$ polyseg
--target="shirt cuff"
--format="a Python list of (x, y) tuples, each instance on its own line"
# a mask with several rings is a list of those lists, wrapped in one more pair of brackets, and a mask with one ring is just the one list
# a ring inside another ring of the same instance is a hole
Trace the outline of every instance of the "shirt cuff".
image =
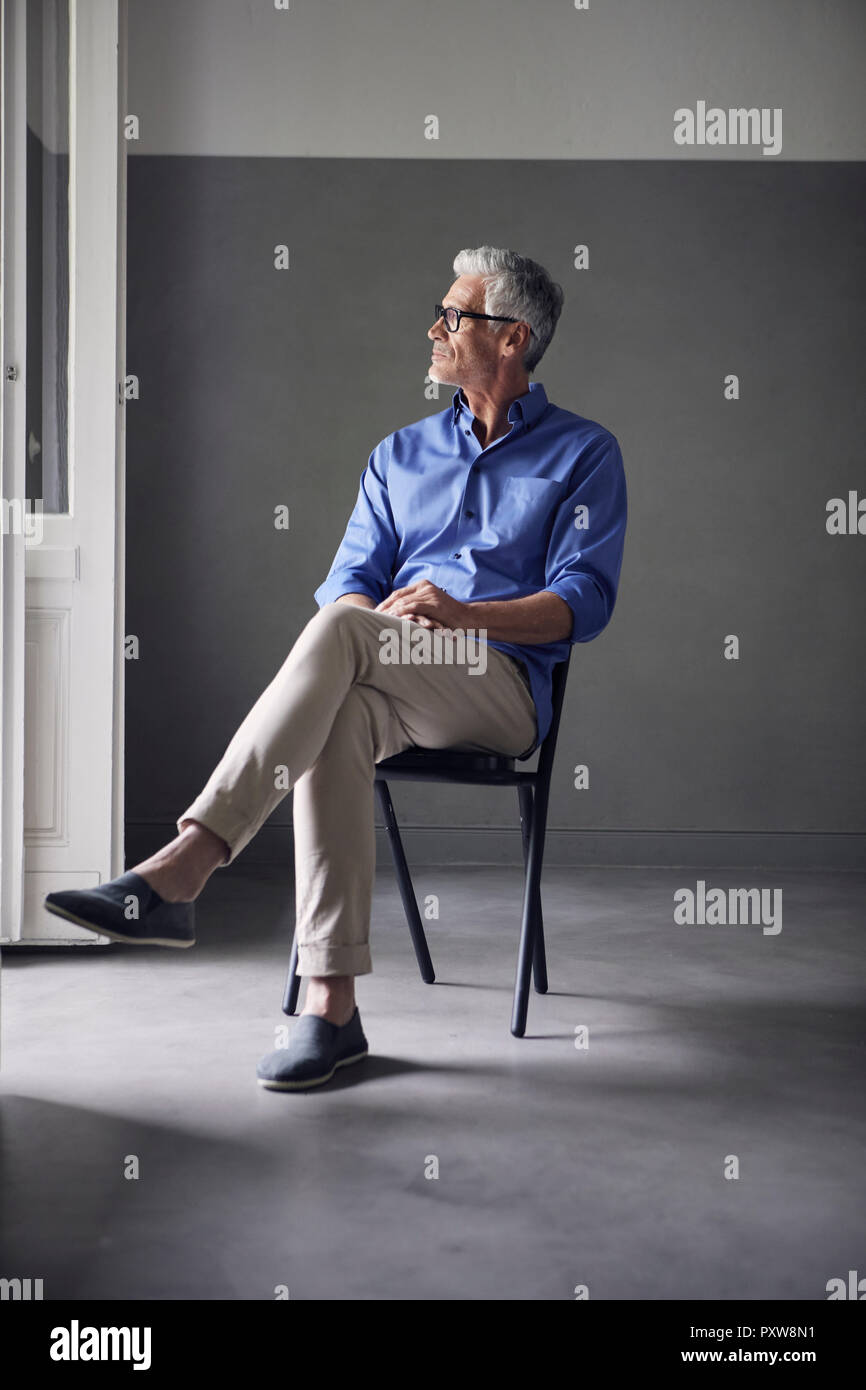
[(368, 580), (343, 572), (328, 577), (314, 592), (314, 599), (320, 607), (337, 599), (345, 594), (352, 593), (366, 594), (376, 605), (382, 601), (383, 595), (377, 592), (374, 586)]

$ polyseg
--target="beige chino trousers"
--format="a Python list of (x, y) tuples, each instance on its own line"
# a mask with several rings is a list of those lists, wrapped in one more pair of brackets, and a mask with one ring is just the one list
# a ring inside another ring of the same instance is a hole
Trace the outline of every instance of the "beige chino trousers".
[(374, 811), (375, 764), (414, 744), (430, 748), (456, 747), (519, 756), (533, 746), (537, 730), (535, 706), (523, 668), (500, 650), (486, 646), (486, 670), (477, 640), (465, 639), (474, 655), (452, 664), (417, 664), (383, 659), (382, 629), (389, 627), (401, 634), (430, 630), (385, 613), (336, 602), (324, 605), (303, 629), (280, 669), (246, 716), (200, 794), (177, 820), (178, 829), (191, 819), (211, 829), (231, 847), (225, 865), (234, 861), (290, 789), (294, 789), (296, 924), (300, 976), (358, 975), (372, 972), (369, 938), (376, 851)]

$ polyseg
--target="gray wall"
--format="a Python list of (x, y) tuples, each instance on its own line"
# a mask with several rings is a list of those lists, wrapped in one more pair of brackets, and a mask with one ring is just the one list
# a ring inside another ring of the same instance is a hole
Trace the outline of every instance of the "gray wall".
[[(861, 0), (589, 0), (589, 10), (577, 11), (572, 0), (293, 0), (288, 10), (276, 11), (271, 0), (130, 0), (130, 110), (142, 116), (141, 154), (270, 156), (609, 159), (750, 158), (755, 151), (674, 146), (672, 111), (702, 99), (722, 107), (783, 108), (783, 150), (768, 160), (861, 159), (866, 155), (866, 89), (863, 82), (866, 8)], [(439, 141), (425, 139), (423, 122), (431, 112), (440, 119)]]
[[(496, 147), (477, 159), (418, 149), (412, 158), (297, 157), (304, 143), (331, 157), (339, 136), (316, 118), (345, 97), (325, 46), (313, 59), (315, 103), (292, 121), (292, 154), (265, 159), (224, 153), (213, 84), (224, 64), (223, 101), (246, 135), (274, 155), (257, 112), (268, 71), (254, 81), (243, 35), (261, 53), (262, 6), (140, 5), (130, 5), (130, 109), (158, 131), (157, 148), (185, 150), (201, 133), (200, 95), (210, 138), (199, 153), (131, 153), (129, 172), (129, 304), (127, 369), (141, 378), (141, 400), (128, 405), (127, 631), (140, 636), (141, 659), (127, 665), (127, 832), (131, 855), (166, 836), (307, 619), (344, 527), (369, 450), (391, 430), (448, 404), (423, 397), (431, 307), (449, 285), (455, 250), (484, 241), (513, 246), (542, 261), (566, 289), (565, 313), (537, 376), (554, 402), (604, 423), (622, 444), (629, 492), (629, 523), (619, 599), (611, 625), (598, 640), (575, 648), (551, 808), (551, 857), (603, 862), (855, 863), (864, 846), (864, 537), (826, 535), (825, 502), (863, 484), (864, 165), (834, 159), (848, 128), (829, 119), (844, 99), (825, 81), (826, 163), (800, 158), (642, 158), (571, 157), (561, 129), (548, 130), (553, 159), (510, 160)], [(514, 856), (512, 798), (471, 789), (398, 787), (394, 796), (404, 822), (430, 830), (409, 839), (415, 857)], [(586, 19), (605, 24), (604, 61), (638, 113), (626, 60), (636, 40), (595, 3)], [(449, 46), (489, 70), (512, 50), (500, 23), (484, 49), (469, 38), (476, 15)], [(290, 798), (244, 856), (289, 856)], [(424, 47), (426, 32), (403, 6), (394, 71)], [(680, 69), (712, 48), (692, 31), (675, 52)], [(215, 16), (198, 41), (208, 63), (195, 67), (190, 10)], [(394, 89), (372, 85), (364, 108), (393, 113)], [(523, 25), (530, 6), (478, 5)], [(550, 45), (553, 5), (544, 5), (535, 44)], [(723, 638), (735, 632), (742, 642), (739, 662), (723, 660)], [(590, 791), (572, 789), (575, 763), (590, 764)], [(273, 270), (272, 246), (290, 246), (291, 270)], [(273, 530), (273, 506), (291, 507), (290, 532)], [(572, 247), (590, 245), (590, 271), (573, 269)], [(740, 375), (741, 400), (723, 399), (723, 377)], [(812, 6), (764, 5), (766, 10), (808, 18)], [(310, 29), (311, 15), (296, 3), (289, 14)], [(181, 105), (175, 78), (182, 66), (189, 74)], [(853, 22), (852, 6), (821, 7)], [(546, 106), (556, 120), (556, 84)], [(681, 5), (655, 6), (668, 19)]]

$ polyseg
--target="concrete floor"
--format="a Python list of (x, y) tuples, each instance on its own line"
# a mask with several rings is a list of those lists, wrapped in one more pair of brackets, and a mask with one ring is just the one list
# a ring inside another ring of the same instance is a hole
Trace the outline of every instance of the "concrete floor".
[[(519, 870), (446, 867), (415, 872), (418, 894), (439, 894), (440, 918), (427, 924), (438, 983), (426, 987), (418, 975), (390, 867), (380, 868), (374, 913), (374, 973), (358, 982), (358, 1000), (372, 1055), (315, 1093), (266, 1092), (255, 1084), (255, 1060), (274, 1046), (293, 917), (283, 873), (236, 866), (212, 879), (198, 906), (199, 945), (187, 952), (129, 947), (4, 951), (2, 965), (0, 1276), (43, 1278), (45, 1299), (272, 1299), (279, 1284), (295, 1299), (571, 1299), (581, 1283), (593, 1299), (824, 1299), (827, 1280), (864, 1266), (863, 927), (864, 875), (668, 869), (548, 869), (544, 887), (551, 993), (532, 997), (526, 1038), (508, 1032), (518, 930)], [(684, 927), (673, 923), (673, 892), (703, 876), (712, 885), (784, 887), (784, 925), (776, 937), (754, 926)], [(589, 1027), (589, 1050), (574, 1048), (575, 1027)], [(123, 1177), (127, 1155), (138, 1155), (140, 1178)], [(739, 1180), (723, 1176), (728, 1155), (739, 1158)], [(429, 1155), (438, 1157), (439, 1179), (424, 1178)]]

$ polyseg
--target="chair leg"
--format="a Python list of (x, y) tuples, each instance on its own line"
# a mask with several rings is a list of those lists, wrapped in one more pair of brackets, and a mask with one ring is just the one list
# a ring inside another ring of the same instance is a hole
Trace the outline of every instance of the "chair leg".
[(548, 802), (547, 790), (536, 787), (532, 800), (532, 812), (526, 854), (526, 879), (511, 1029), (512, 1034), (517, 1037), (524, 1037), (527, 1015), (530, 978), (538, 935), (536, 927), (540, 927), (540, 885)]
[(389, 790), (386, 781), (376, 781), (375, 785), (394, 862), (399, 889), (422, 980), (429, 984), (435, 982), (435, 975), (407, 863)]
[(540, 891), (536, 900), (536, 920), (534, 930), (533, 965), (533, 976), (535, 992), (541, 994), (546, 994), (548, 990), (548, 983), (545, 946), (541, 913)]
[(286, 981), (282, 1010), (287, 1016), (295, 1013), (300, 986), (301, 977), (297, 974), (298, 954), (297, 932), (295, 932), (293, 942), (288, 973)]
[[(534, 986), (537, 993), (544, 994), (548, 989), (548, 984), (541, 898), (539, 890), (535, 900), (534, 942), (533, 957), (533, 972)], [(518, 784), (525, 873), (528, 866), (528, 855), (533, 809), (533, 792), (531, 784)]]

